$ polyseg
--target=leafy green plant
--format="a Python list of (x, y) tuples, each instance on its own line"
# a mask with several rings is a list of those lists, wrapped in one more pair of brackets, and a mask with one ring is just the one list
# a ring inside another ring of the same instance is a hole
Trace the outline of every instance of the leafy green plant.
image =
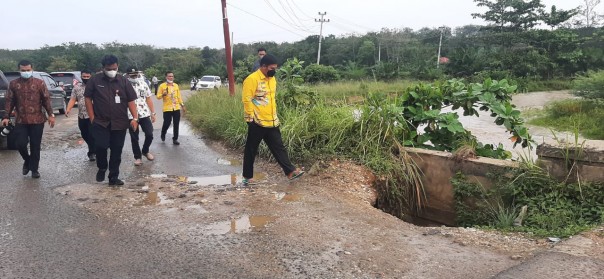
[(313, 90), (303, 85), (304, 80), (301, 74), (302, 74), (304, 61), (301, 61), (296, 58), (288, 59), (278, 70), (277, 75), (281, 81), (279, 84), (280, 89), (279, 91), (281, 95), (278, 101), (281, 105), (277, 108), (285, 107), (285, 106), (289, 107), (310, 106), (316, 103), (316, 92)]

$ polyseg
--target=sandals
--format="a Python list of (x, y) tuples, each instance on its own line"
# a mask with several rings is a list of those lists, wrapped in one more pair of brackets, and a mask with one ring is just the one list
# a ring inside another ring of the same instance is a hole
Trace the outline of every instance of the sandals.
[(242, 181), (242, 183), (244, 187), (248, 187), (250, 185), (255, 185), (257, 184), (255, 180), (252, 178), (243, 178)]
[(294, 180), (302, 176), (302, 175), (306, 172), (300, 169), (296, 169), (288, 175), (288, 179), (291, 181), (292, 180)]

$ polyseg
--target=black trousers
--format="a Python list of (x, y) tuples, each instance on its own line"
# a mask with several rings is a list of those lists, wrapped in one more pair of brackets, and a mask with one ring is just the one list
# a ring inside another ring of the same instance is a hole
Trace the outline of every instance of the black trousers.
[[(132, 126), (129, 127), (129, 131), (131, 142), (133, 154), (135, 159), (142, 159), (142, 154), (146, 154), (149, 152), (149, 148), (153, 140), (153, 125), (150, 117), (146, 117), (144, 118), (139, 118), (139, 128), (135, 131), (133, 131)], [(145, 138), (142, 149), (142, 153), (139, 143), (139, 131), (142, 130), (145, 136)]]
[(83, 138), (86, 143), (88, 147), (88, 151), (87, 155), (95, 154), (95, 149), (94, 138), (92, 137), (91, 130), (91, 125), (92, 125), (89, 119), (84, 119), (78, 118), (78, 126), (80, 130), (82, 138)]
[(171, 111), (163, 112), (163, 123), (161, 133), (162, 136), (165, 136), (169, 127), (170, 127), (173, 118), (174, 121), (173, 132), (174, 135), (172, 139), (175, 140), (179, 139), (178, 138), (179, 132), (179, 124), (181, 115), (180, 110), (174, 110), (176, 111)]
[[(119, 176), (119, 167), (121, 163), (121, 156), (127, 130), (111, 130), (111, 125), (104, 127), (98, 124), (94, 123), (91, 130), (95, 141), (97, 168), (104, 170), (109, 169), (108, 179), (117, 179)], [(110, 148), (110, 158), (108, 164), (107, 157), (107, 149)]]
[(156, 96), (157, 94), (159, 84), (153, 84), (155, 93)]
[[(24, 165), (23, 166), (28, 168), (32, 171), (38, 171), (40, 158), (41, 144), (42, 136), (44, 127), (44, 123), (40, 124), (16, 124), (15, 128), (13, 132), (16, 133), (16, 142), (17, 148), (24, 161)], [(29, 148), (29, 152), (27, 146), (29, 141)]]
[(283, 143), (279, 127), (268, 128), (262, 127), (253, 122), (248, 122), (248, 130), (244, 153), (243, 166), (243, 178), (253, 178), (253, 167), (258, 148), (262, 140), (266, 143), (273, 156), (281, 167), (286, 175), (292, 172), (296, 169), (291, 162)]

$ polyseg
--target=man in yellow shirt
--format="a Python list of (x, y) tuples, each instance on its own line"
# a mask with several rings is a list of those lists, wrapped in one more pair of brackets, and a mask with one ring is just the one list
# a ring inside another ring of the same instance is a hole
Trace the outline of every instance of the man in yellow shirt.
[(263, 139), (269, 149), (289, 179), (294, 179), (300, 177), (305, 172), (292, 165), (283, 143), (279, 127), (279, 120), (277, 115), (276, 98), (276, 80), (274, 76), (278, 66), (277, 60), (273, 55), (267, 54), (260, 61), (260, 68), (248, 76), (244, 81), (243, 86), (242, 99), (244, 107), (244, 118), (248, 125), (248, 131), (244, 153), (243, 166), (243, 184), (246, 186), (253, 182), (253, 166), (259, 145)]
[(162, 141), (165, 141), (165, 138), (167, 131), (171, 124), (172, 120), (174, 120), (173, 132), (173, 136), (172, 140), (174, 145), (179, 145), (178, 137), (179, 133), (179, 124), (181, 116), (181, 109), (186, 112), (178, 84), (174, 82), (174, 73), (170, 71), (165, 73), (166, 81), (160, 85), (157, 91), (157, 98), (163, 101), (163, 123), (160, 136)]

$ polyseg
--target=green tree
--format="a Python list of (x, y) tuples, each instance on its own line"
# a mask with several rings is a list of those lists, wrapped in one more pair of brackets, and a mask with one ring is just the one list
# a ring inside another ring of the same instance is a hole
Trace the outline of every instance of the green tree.
[(370, 40), (364, 40), (358, 51), (357, 60), (359, 63), (367, 66), (371, 66), (375, 64), (376, 47), (374, 42)]
[(52, 56), (51, 59), (50, 65), (45, 69), (50, 72), (57, 71), (73, 71), (76, 67), (77, 61), (71, 59), (66, 56)]
[(542, 10), (544, 6), (540, 0), (529, 0), (528, 2), (524, 0), (474, 0), (477, 4), (478, 7), (485, 7), (489, 10), (483, 13), (472, 13), (473, 18), (481, 18), (493, 25), (493, 29), (500, 31), (518, 31), (527, 30), (539, 24), (538, 22), (541, 18)]
[(549, 26), (553, 29), (558, 26), (567, 21), (577, 14), (579, 12), (578, 9), (564, 10), (558, 10), (556, 6), (552, 5), (549, 13), (542, 11), (541, 18), (544, 23)]

